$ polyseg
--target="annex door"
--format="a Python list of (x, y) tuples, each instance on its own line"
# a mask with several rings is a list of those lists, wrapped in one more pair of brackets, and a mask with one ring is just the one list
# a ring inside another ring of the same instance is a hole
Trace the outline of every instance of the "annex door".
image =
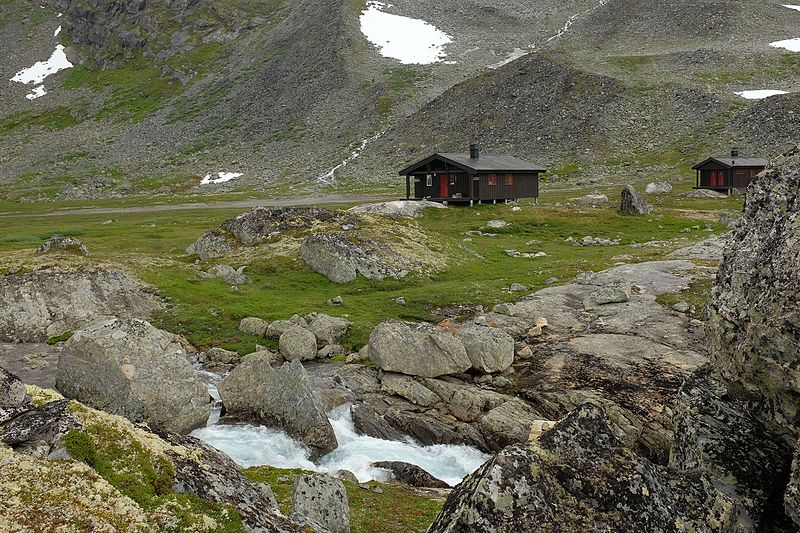
[(449, 182), (450, 176), (446, 173), (440, 175), (440, 198), (449, 198)]

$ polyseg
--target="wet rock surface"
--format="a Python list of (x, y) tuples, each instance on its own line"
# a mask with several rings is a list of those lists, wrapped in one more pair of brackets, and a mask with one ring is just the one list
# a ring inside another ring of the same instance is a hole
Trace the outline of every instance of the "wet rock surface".
[(390, 471), (392, 475), (392, 479), (410, 486), (432, 488), (451, 488), (447, 483), (433, 476), (419, 466), (399, 461), (381, 461), (371, 464), (375, 467), (385, 469)]
[(140, 319), (113, 319), (95, 324), (75, 333), (65, 345), (59, 357), (56, 386), (65, 397), (75, 399), (93, 407), (124, 416), (136, 422), (145, 422), (156, 428), (179, 433), (184, 433), (205, 425), (210, 413), (210, 398), (205, 386), (197, 377), (187, 358), (183, 348), (173, 336)]
[(145, 318), (163, 306), (146, 286), (122, 272), (98, 269), (74, 270), (48, 268), (24, 274), (0, 276), (0, 331), (0, 341), (15, 342), (43, 342), (50, 338), (78, 329), (102, 317), (116, 316)]
[(221, 421), (250, 421), (281, 429), (291, 436), (300, 440), (310, 449), (310, 459), (314, 460), (335, 449), (338, 444), (332, 427), (320, 402), (311, 388), (305, 371), (299, 361), (288, 362), (273, 370), (267, 356), (257, 353), (247, 356), (220, 384), (219, 391), (224, 407), (225, 415)]

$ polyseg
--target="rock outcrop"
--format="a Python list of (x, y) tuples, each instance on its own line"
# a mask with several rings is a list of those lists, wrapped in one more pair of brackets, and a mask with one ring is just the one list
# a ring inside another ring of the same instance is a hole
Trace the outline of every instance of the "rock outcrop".
[(205, 272), (201, 272), (200, 277), (208, 279), (217, 278), (231, 285), (242, 285), (250, 282), (249, 278), (244, 273), (245, 266), (235, 269), (231, 266), (226, 264), (218, 264), (211, 267)]
[(715, 488), (708, 477), (697, 473), (678, 473), (640, 458), (625, 447), (623, 432), (609, 421), (601, 405), (588, 403), (582, 405), (554, 427), (526, 446), (512, 446), (505, 449), (467, 478), (453, 490), (429, 532), (436, 533), (513, 531), (517, 532), (554, 531), (734, 531), (737, 525), (737, 510), (733, 501)]
[(88, 257), (90, 254), (88, 249), (83, 242), (73, 237), (53, 236), (44, 243), (36, 250), (36, 254), (42, 254), (58, 252), (68, 253)]
[(372, 466), (390, 471), (392, 476), (392, 480), (414, 487), (431, 488), (451, 488), (447, 483), (435, 477), (425, 470), (416, 465), (399, 461), (381, 461), (372, 463)]
[(94, 324), (76, 332), (67, 342), (59, 357), (56, 386), (63, 395), (99, 409), (124, 416), (135, 422), (145, 422), (156, 428), (178, 433), (188, 432), (205, 424), (210, 414), (210, 398), (205, 386), (197, 377), (181, 345), (176, 342), (173, 336), (140, 319), (114, 319)]
[(43, 342), (52, 337), (81, 328), (102, 317), (127, 317), (146, 318), (153, 312), (161, 308), (162, 304), (147, 287), (122, 272), (98, 269), (72, 270), (49, 268), (23, 274), (0, 276), (0, 341), (13, 342)]
[(332, 427), (320, 403), (311, 388), (305, 371), (298, 360), (283, 364), (280, 368), (273, 370), (268, 357), (260, 353), (248, 355), (220, 384), (219, 391), (225, 410), (224, 420), (244, 420), (279, 428), (305, 444), (311, 451), (310, 460), (315, 460), (336, 448), (338, 444)]
[(635, 189), (630, 185), (626, 185), (623, 189), (621, 193), (620, 212), (625, 215), (642, 215), (651, 213), (653, 209)]
[(386, 371), (431, 378), (443, 375), (463, 372), (473, 365), (462, 343), (451, 334), (440, 330), (428, 324), (393, 321), (387, 321), (377, 326), (369, 336), (369, 351), (370, 357), (378, 367)]
[(350, 515), (347, 492), (343, 482), (327, 474), (312, 474), (299, 476), (295, 479), (292, 499), (293, 510), (292, 519), (301, 524), (309, 526), (315, 531), (323, 531), (333, 533), (350, 533)]
[(498, 328), (475, 325), (460, 328), (456, 335), (457, 339), (461, 341), (472, 364), (472, 369), (484, 373), (493, 373), (505, 371), (514, 362), (514, 339), (506, 332)]
[(367, 204), (353, 207), (348, 211), (356, 213), (366, 213), (384, 215), (393, 218), (405, 217), (418, 218), (422, 216), (425, 209), (434, 208), (443, 209), (447, 207), (437, 202), (409, 200), (400, 200), (371, 204)]

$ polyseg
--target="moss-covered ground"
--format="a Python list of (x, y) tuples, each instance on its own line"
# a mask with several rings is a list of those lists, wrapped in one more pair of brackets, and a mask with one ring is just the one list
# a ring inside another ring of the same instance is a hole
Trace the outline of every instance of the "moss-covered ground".
[[(344, 481), (348, 496), (352, 533), (421, 533), (427, 530), (442, 506), (442, 502), (437, 499), (422, 495), (403, 485), (388, 483), (371, 482), (359, 485), (348, 481)], [(282, 512), (287, 515), (292, 512), (291, 498), (295, 478), (307, 472), (299, 469), (282, 469), (266, 466), (247, 468), (244, 473), (252, 482), (266, 482), (271, 486)], [(382, 493), (377, 493), (372, 490), (379, 486)]]
[[(672, 250), (727, 229), (717, 222), (721, 211), (741, 209), (742, 197), (719, 199), (695, 199), (682, 196), (690, 188), (687, 183), (668, 195), (647, 197), (657, 208), (651, 216), (633, 217), (620, 215), (612, 205), (619, 194), (619, 188), (600, 189), (612, 200), (606, 208), (576, 207), (571, 200), (589, 190), (545, 190), (537, 204), (525, 200), (515, 212), (510, 205), (490, 205), (429, 211), (416, 222), (448, 251), (448, 269), (431, 275), (414, 274), (402, 280), (371, 281), (361, 278), (348, 284), (334, 284), (296, 258), (255, 254), (247, 263), (245, 272), (253, 282), (234, 292), (224, 282), (198, 278), (198, 266), (183, 250), (204, 232), (246, 209), (205, 209), (40, 216), (35, 211), (49, 206), (24, 204), (0, 205), (0, 271), (13, 264), (24, 265), (34, 262), (32, 250), (53, 234), (74, 236), (85, 242), (93, 256), (68, 259), (79, 264), (112, 264), (130, 270), (155, 287), (171, 306), (153, 320), (158, 326), (184, 335), (199, 347), (220, 346), (246, 353), (266, 341), (237, 331), (241, 317), (256, 316), (271, 320), (317, 311), (348, 316), (355, 326), (343, 342), (355, 350), (365, 343), (374, 325), (388, 318), (415, 320), (436, 319), (438, 308), (465, 305), (489, 305), (518, 298), (503, 289), (516, 282), (537, 290), (553, 277), (563, 284), (582, 271), (603, 269), (614, 265), (623, 254), (626, 261), (643, 261), (663, 258)], [(568, 236), (578, 240), (588, 235), (621, 240), (618, 247), (579, 247), (566, 242)], [(510, 227), (490, 231), (494, 236), (466, 234), (481, 229), (490, 219), (504, 219)], [(523, 252), (545, 252), (548, 256), (535, 258), (511, 257), (504, 251), (514, 249)], [(340, 294), (345, 302), (339, 307), (329, 307), (325, 302)], [(637, 246), (648, 241), (670, 241), (664, 247)], [(483, 256), (483, 260), (459, 248), (459, 244)], [(405, 307), (394, 302), (400, 295), (407, 301)], [(21, 207), (23, 213), (2, 216)], [(228, 260), (235, 268), (246, 263)]]

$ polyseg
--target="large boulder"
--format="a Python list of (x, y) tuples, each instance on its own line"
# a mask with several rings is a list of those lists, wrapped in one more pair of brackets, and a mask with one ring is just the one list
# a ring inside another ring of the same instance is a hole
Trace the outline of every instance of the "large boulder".
[(250, 282), (250, 280), (244, 273), (245, 266), (235, 269), (231, 266), (226, 264), (218, 264), (211, 267), (205, 272), (201, 273), (200, 277), (208, 279), (215, 278), (220, 279), (226, 283), (232, 285), (242, 285)]
[(501, 329), (476, 325), (462, 327), (455, 336), (462, 342), (474, 370), (485, 373), (494, 373), (506, 370), (514, 362), (514, 339), (507, 333)]
[(205, 425), (210, 414), (210, 399), (206, 386), (198, 379), (182, 347), (171, 334), (156, 328), (146, 321), (138, 319), (114, 319), (94, 324), (76, 332), (66, 343), (59, 357), (56, 386), (65, 397), (75, 399), (93, 407), (126, 417), (133, 421), (147, 423), (154, 427), (178, 433), (184, 433)]
[(783, 440), (766, 430), (762, 422), (758, 421), (754, 413), (757, 406), (730, 397), (726, 388), (713, 373), (709, 365), (705, 365), (694, 372), (684, 383), (679, 392), (675, 410), (675, 437), (670, 454), (670, 466), (684, 471), (701, 470), (708, 471), (717, 486), (740, 504), (742, 519), (751, 523), (759, 530), (781, 530), (781, 513), (777, 512), (774, 500), (776, 494), (781, 494), (786, 482), (792, 457), (791, 447)]
[(269, 357), (258, 353), (247, 356), (223, 381), (218, 388), (225, 410), (225, 418), (250, 421), (284, 430), (289, 435), (303, 442), (310, 449), (312, 461), (337, 448), (338, 444), (332, 427), (319, 401), (312, 390), (306, 373), (300, 362), (296, 360), (284, 364), (275, 370), (270, 366)]
[(299, 523), (308, 525), (315, 531), (323, 531), (331, 533), (350, 533), (350, 516), (348, 498), (346, 489), (342, 481), (327, 474), (308, 474), (295, 477), (292, 499), (293, 514), (292, 519)]
[(0, 367), (0, 422), (2, 422), (3, 410), (11, 410), (31, 405), (31, 400), (27, 393), (24, 383), (15, 375)]
[(779, 158), (754, 180), (748, 190), (742, 218), (734, 230), (724, 249), (724, 255), (707, 308), (708, 317), (707, 332), (712, 360), (734, 395), (740, 398), (764, 400), (770, 407), (764, 419), (775, 431), (787, 433), (796, 438), (800, 436), (800, 306), (800, 163), (800, 146)]
[(673, 188), (671, 184), (666, 182), (651, 182), (646, 185), (645, 192), (649, 194), (666, 194), (672, 192)]
[(351, 322), (345, 318), (339, 317), (333, 317), (323, 313), (316, 313), (309, 317), (308, 330), (312, 332), (317, 340), (319, 347), (336, 344), (346, 333), (351, 324)]
[(36, 254), (43, 254), (57, 252), (61, 252), (85, 256), (89, 256), (90, 254), (83, 242), (73, 237), (53, 236), (44, 243), (36, 250)]
[(623, 189), (621, 193), (620, 212), (625, 215), (642, 215), (651, 213), (653, 209), (635, 189), (632, 185), (626, 185)]
[(300, 256), (312, 269), (337, 283), (344, 283), (355, 280), (359, 274), (368, 279), (382, 280), (388, 277), (398, 279), (405, 277), (408, 273), (408, 269), (400, 265), (391, 264), (382, 257), (381, 246), (376, 242), (370, 239), (353, 239), (342, 233), (317, 233), (305, 238), (300, 249)]
[(380, 324), (374, 329), (369, 338), (369, 351), (370, 357), (378, 367), (386, 371), (431, 378), (443, 375), (460, 373), (470, 368), (472, 364), (462, 343), (451, 334), (440, 330), (428, 324), (404, 322), (391, 320)]
[(314, 334), (307, 329), (297, 325), (294, 325), (279, 336), (279, 347), (281, 355), (288, 361), (297, 360), (305, 361), (317, 358), (317, 340)]
[(239, 330), (244, 333), (261, 337), (265, 336), (269, 325), (269, 323), (258, 317), (245, 317), (240, 321)]
[(735, 505), (726, 495), (715, 489), (709, 478), (697, 472), (678, 473), (638, 457), (624, 446), (620, 431), (609, 421), (600, 405), (587, 402), (533, 442), (506, 448), (459, 484), (449, 496), (442, 510), (428, 531), (434, 533), (515, 531), (521, 533), (543, 531), (740, 531)]
[(160, 309), (163, 305), (146, 286), (122, 272), (98, 269), (80, 270), (67, 270), (55, 268), (48, 268), (24, 274), (1, 276), (0, 284), (0, 341), (11, 342), (43, 342), (52, 337), (81, 328), (103, 317), (129, 317), (146, 318), (154, 311)]

